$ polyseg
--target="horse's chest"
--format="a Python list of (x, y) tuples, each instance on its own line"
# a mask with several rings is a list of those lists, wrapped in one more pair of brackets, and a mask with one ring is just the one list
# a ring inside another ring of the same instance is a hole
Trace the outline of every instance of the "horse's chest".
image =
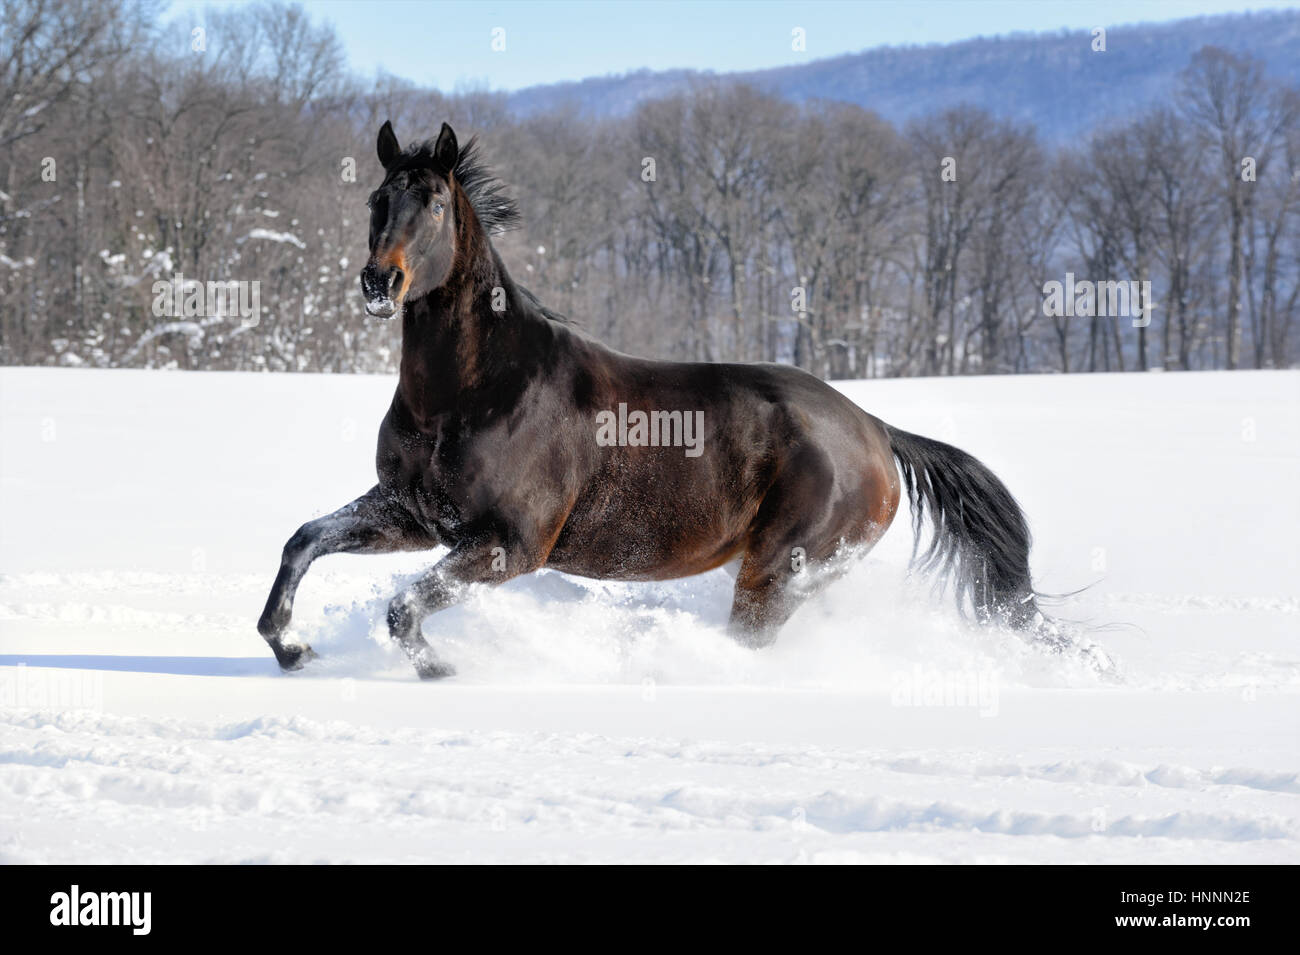
[(444, 426), (428, 433), (381, 432), (378, 466), (380, 483), (405, 499), (415, 516), (445, 539), (454, 539), (461, 528), (476, 517), (485, 496), (482, 490), (482, 471), (472, 466), (473, 449), (459, 429)]

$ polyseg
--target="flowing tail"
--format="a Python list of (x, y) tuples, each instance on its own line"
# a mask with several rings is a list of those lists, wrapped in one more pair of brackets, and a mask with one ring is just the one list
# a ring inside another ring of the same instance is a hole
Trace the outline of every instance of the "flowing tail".
[[(942, 442), (886, 426), (912, 508), (915, 540), (912, 562), (922, 570), (937, 571), (954, 582), (959, 609), (965, 610), (969, 599), (979, 621), (998, 622), (1018, 630), (1038, 630), (1045, 619), (1036, 604), (1036, 594), (1031, 583), (1028, 559), (1031, 540), (1024, 514), (1009, 490), (987, 467), (966, 452)], [(925, 513), (929, 513), (935, 531), (927, 551), (918, 556)]]

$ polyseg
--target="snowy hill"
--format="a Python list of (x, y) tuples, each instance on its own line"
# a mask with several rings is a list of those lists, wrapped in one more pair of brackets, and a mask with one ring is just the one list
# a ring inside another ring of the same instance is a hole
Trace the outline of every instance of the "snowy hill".
[(1112, 625), (1091, 634), (1121, 661), (1123, 683), (1102, 684), (1083, 667), (1028, 651), (1011, 635), (971, 630), (903, 573), (911, 540), (901, 518), (867, 563), (796, 616), (771, 651), (744, 652), (722, 634), (730, 581), (723, 572), (663, 585), (606, 584), (544, 573), (474, 597), (425, 624), (431, 642), (461, 670), (452, 682), (422, 685), (386, 639), (382, 612), (398, 581), (428, 565), (429, 556), (327, 557), (305, 579), (295, 623), (323, 656), (302, 674), (280, 675), (254, 626), (286, 537), (304, 520), (332, 509), (373, 484), (374, 433), (391, 397), (393, 378), (0, 368), (0, 862), (331, 861), (867, 861), (1292, 862), (1300, 847), (1300, 567), (1294, 535), (1300, 518), (1300, 372), (919, 379), (843, 383), (846, 393), (888, 422), (961, 445), (990, 464), (1020, 497), (1035, 532), (1034, 569), (1045, 591), (1090, 590), (1056, 605), (1060, 617)]

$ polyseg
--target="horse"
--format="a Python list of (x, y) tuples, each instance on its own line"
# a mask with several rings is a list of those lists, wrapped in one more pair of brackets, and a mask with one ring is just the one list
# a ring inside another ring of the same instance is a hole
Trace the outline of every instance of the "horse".
[[(887, 425), (809, 372), (773, 363), (689, 363), (638, 358), (607, 348), (549, 309), (511, 277), (490, 239), (518, 222), (518, 207), (483, 162), (476, 136), (462, 148), (445, 122), (436, 138), (402, 148), (387, 121), (376, 138), (383, 179), (369, 198), (369, 257), (359, 277), (368, 315), (402, 322), (401, 368), (394, 396), (378, 432), (375, 487), (333, 513), (305, 523), (289, 539), (258, 627), (283, 670), (294, 671), (316, 656), (309, 645), (285, 639), (296, 591), (311, 563), (326, 554), (449, 549), (441, 559), (392, 598), (386, 611), (389, 632), (423, 679), (447, 678), (455, 668), (435, 654), (420, 630), (426, 617), (457, 602), (472, 584), (495, 584), (545, 568), (596, 579), (656, 581), (698, 574), (739, 561), (727, 632), (747, 648), (767, 648), (795, 609), (843, 566), (842, 556), (868, 552), (890, 526), (905, 493), (913, 514), (914, 560), (952, 585), (959, 603), (983, 620), (1033, 635), (1043, 621), (1029, 571), (1030, 536), (1024, 514), (1009, 490), (985, 465), (956, 447)], [(917, 554), (927, 513), (934, 529), (927, 551)]]

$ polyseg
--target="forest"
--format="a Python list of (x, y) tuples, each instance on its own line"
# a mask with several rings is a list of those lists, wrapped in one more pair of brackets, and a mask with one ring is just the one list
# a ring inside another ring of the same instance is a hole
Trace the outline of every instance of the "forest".
[[(403, 143), (433, 136), (446, 119), (464, 143), (472, 134), (522, 210), (522, 225), (494, 240), (514, 278), (586, 332), (623, 351), (677, 360), (790, 362), (826, 378), (1293, 367), (1300, 361), (1300, 89), (1272, 78), (1259, 58), (1213, 45), (1192, 54), (1169, 99), (1055, 145), (986, 102), (942, 109), (897, 126), (854, 104), (818, 99), (795, 102), (720, 75), (693, 78), (688, 88), (615, 116), (593, 116), (572, 105), (513, 112), (506, 95), (477, 89), (438, 92), (386, 74), (363, 78), (349, 69), (338, 35), (294, 6), (277, 2), (209, 10), (195, 23), (164, 21), (159, 4), (137, 0), (0, 0), (0, 360), (3, 364), (329, 372), (392, 372), (400, 349), (400, 324), (366, 317), (357, 279), (367, 253), (366, 198), (380, 180), (375, 132), (389, 118)], [(238, 310), (160, 308), (178, 297), (157, 290), (218, 283), (256, 292), (257, 320)], [(1102, 283), (1149, 288), (1145, 310), (1107, 308)], [(1066, 309), (1049, 307), (1062, 284), (1091, 287)]]

